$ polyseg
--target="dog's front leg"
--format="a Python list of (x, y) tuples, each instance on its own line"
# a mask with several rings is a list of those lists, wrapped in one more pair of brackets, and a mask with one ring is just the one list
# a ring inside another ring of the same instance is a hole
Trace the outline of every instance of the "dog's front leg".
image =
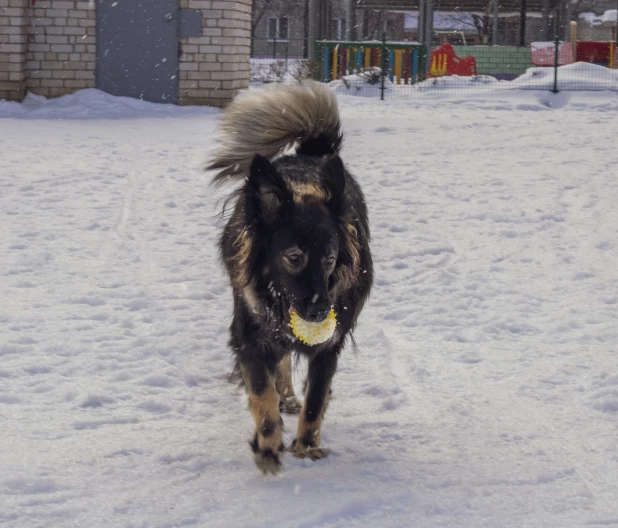
[(279, 408), (281, 413), (294, 414), (299, 414), (301, 409), (301, 403), (295, 395), (292, 379), (292, 372), (291, 363), (292, 359), (291, 354), (287, 354), (278, 364), (276, 370), (275, 385), (280, 398)]
[(320, 430), (330, 395), (331, 382), (336, 370), (339, 349), (331, 349), (320, 352), (310, 359), (307, 378), (304, 404), (300, 415), (297, 436), (291, 446), (290, 450), (297, 458), (309, 458), (316, 460), (327, 456), (330, 451), (320, 448)]
[(279, 410), (279, 398), (275, 385), (274, 372), (270, 373), (266, 365), (258, 361), (252, 361), (247, 363), (242, 363), (243, 374), (248, 394), (249, 408), (254, 419), (256, 430), (254, 437), (250, 444), (253, 451), (256, 465), (262, 472), (275, 474), (279, 472), (281, 465), (280, 456), (284, 449), (284, 445), (282, 441), (282, 425)]

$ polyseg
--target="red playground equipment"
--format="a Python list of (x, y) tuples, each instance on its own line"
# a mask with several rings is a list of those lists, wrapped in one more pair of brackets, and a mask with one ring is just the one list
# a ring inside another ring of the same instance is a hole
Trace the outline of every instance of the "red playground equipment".
[(456, 75), (461, 76), (473, 76), (477, 75), (477, 70), (475, 58), (471, 56), (462, 58), (457, 56), (451, 44), (445, 43), (431, 53), (431, 59), (428, 77), (436, 77)]
[(593, 63), (610, 67), (610, 69), (613, 65), (615, 60), (616, 42), (593, 42), (577, 41), (576, 58), (577, 61)]

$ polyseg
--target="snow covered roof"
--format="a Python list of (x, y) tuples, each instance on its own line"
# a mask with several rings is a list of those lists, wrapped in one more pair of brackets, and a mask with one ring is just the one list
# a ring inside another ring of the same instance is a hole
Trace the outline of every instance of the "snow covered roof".
[(591, 25), (596, 26), (602, 25), (606, 23), (616, 23), (617, 17), (617, 9), (611, 9), (605, 11), (602, 15), (597, 15), (592, 12), (586, 12), (580, 13), (579, 18), (584, 20)]

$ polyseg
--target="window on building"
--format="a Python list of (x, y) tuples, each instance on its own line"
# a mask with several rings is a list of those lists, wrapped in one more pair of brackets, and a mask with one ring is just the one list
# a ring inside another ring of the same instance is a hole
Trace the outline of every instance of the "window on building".
[(272, 39), (277, 38), (277, 34), (278, 20), (277, 18), (270, 18), (268, 21), (268, 38)]
[(289, 37), (288, 32), (288, 18), (284, 17), (278, 18), (279, 22), (279, 26), (278, 30), (280, 39), (286, 39), (286, 41)]
[(386, 35), (387, 40), (393, 40), (395, 37), (395, 23), (394, 21), (389, 19), (384, 21), (384, 28), (383, 30)]
[(334, 40), (345, 40), (346, 36), (346, 20), (342, 18), (340, 19), (331, 19), (331, 38)]
[(268, 38), (271, 40), (289, 40), (289, 26), (287, 17), (274, 17), (268, 19)]

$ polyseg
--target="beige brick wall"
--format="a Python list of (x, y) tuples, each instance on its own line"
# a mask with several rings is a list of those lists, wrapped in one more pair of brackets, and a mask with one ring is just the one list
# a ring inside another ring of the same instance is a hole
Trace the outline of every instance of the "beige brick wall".
[(27, 41), (26, 33), (28, 0), (0, 0), (0, 99), (21, 100), (25, 94), (26, 80), (26, 59)]
[(78, 89), (95, 87), (96, 52), (95, 2), (90, 0), (81, 1), (69, 0), (37, 0), (34, 6), (28, 7), (28, 49), (26, 66), (27, 74), (26, 86), (28, 91), (49, 97), (59, 96), (74, 92)]
[[(0, 0), (0, 98), (21, 100), (26, 90), (49, 97), (58, 96), (74, 92), (79, 89), (96, 87), (96, 16), (94, 0), (37, 0), (33, 6), (31, 0)], [(180, 9), (193, 9), (202, 11), (202, 36), (181, 39), (179, 104), (189, 104), (223, 106), (233, 98), (239, 90), (248, 88), (251, 22), (251, 0), (179, 0)]]
[(186, 38), (181, 40), (180, 75), (180, 85), (179, 104), (188, 105), (192, 104), (222, 106), (229, 102), (240, 90), (248, 88), (250, 68), (251, 0), (180, 0), (180, 8), (202, 10), (203, 16), (202, 21), (203, 33), (201, 37)]

